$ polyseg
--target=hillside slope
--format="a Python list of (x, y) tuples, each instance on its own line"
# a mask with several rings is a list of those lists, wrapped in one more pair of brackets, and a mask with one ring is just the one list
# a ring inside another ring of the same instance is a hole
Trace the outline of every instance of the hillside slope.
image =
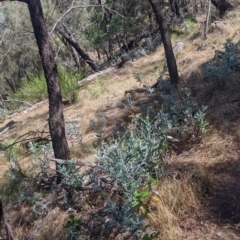
[[(240, 239), (240, 150), (239, 146), (240, 130), (240, 72), (234, 72), (225, 78), (225, 86), (217, 88), (205, 81), (205, 77), (201, 71), (203, 65), (213, 60), (216, 50), (224, 51), (224, 44), (229, 38), (235, 43), (239, 42), (240, 26), (240, 8), (237, 8), (222, 21), (216, 21), (207, 39), (203, 40), (197, 32), (201, 27), (203, 17), (199, 17), (199, 22), (194, 25), (197, 31), (187, 35), (183, 35), (173, 42), (174, 47), (178, 41), (184, 42), (184, 48), (177, 56), (177, 61), (181, 78), (180, 83), (180, 88), (187, 88), (191, 90), (199, 106), (204, 105), (208, 106), (207, 115), (207, 120), (210, 124), (210, 131), (197, 142), (188, 146), (183, 146), (182, 150), (174, 153), (169, 161), (169, 172), (178, 173), (192, 177), (194, 182), (197, 175), (193, 174), (201, 169), (207, 177), (207, 186), (209, 193), (200, 199), (200, 203), (193, 215), (187, 214), (178, 219), (178, 224), (181, 230), (182, 239)], [(69, 143), (72, 150), (72, 157), (79, 160), (93, 162), (93, 155), (96, 151), (95, 147), (98, 137), (91, 127), (90, 120), (99, 120), (99, 112), (104, 114), (104, 126), (101, 132), (101, 137), (108, 137), (118, 131), (122, 122), (129, 122), (129, 116), (134, 112), (139, 112), (142, 104), (153, 104), (159, 100), (155, 95), (149, 96), (140, 83), (136, 82), (133, 73), (138, 73), (144, 83), (150, 86), (154, 85), (164, 64), (164, 53), (161, 45), (152, 54), (132, 62), (128, 62), (121, 68), (115, 68), (96, 77), (95, 80), (82, 87), (79, 92), (79, 99), (74, 105), (66, 106), (64, 110), (65, 120), (75, 124), (81, 134), (81, 145), (69, 136)], [(9, 115), (4, 122), (0, 124), (0, 145), (6, 145), (6, 143), (18, 138), (25, 142), (32, 138), (43, 136), (48, 136), (47, 122), (48, 114), (48, 104), (45, 100), (35, 108), (22, 111), (16, 114)], [(56, 216), (62, 215), (61, 221), (67, 221), (68, 214), (57, 208), (48, 215), (42, 228), (46, 230)], [(10, 164), (1, 152), (0, 161), (0, 176), (2, 177)], [(31, 164), (31, 156), (25, 155), (20, 158), (21, 168), (28, 169)], [(37, 234), (35, 239), (52, 239), (50, 236), (46, 237), (34, 224), (32, 232)], [(132, 109), (125, 108), (128, 93), (131, 97)], [(15, 229), (18, 234), (19, 239), (23, 239), (21, 224)], [(7, 213), (8, 217), (12, 221), (16, 212), (12, 210)], [(12, 122), (5, 134), (3, 131), (11, 120)], [(202, 83), (196, 84), (196, 79)], [(180, 239), (175, 237), (168, 239)], [(23, 206), (20, 210), (25, 211)], [(25, 225), (26, 229), (31, 227)]]

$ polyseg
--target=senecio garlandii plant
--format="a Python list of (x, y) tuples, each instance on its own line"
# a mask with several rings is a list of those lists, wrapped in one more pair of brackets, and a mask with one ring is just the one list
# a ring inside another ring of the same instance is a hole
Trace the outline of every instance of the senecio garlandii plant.
[[(151, 119), (149, 115), (137, 114), (132, 116), (132, 121), (123, 136), (120, 133), (118, 138), (103, 142), (101, 151), (99, 153), (100, 165), (104, 170), (118, 186), (123, 193), (126, 200), (124, 203), (117, 204), (110, 200), (107, 201), (107, 207), (105, 211), (110, 215), (108, 222), (111, 227), (116, 226), (117, 223), (121, 223), (123, 227), (123, 231), (131, 231), (137, 240), (139, 231), (142, 235), (141, 229), (143, 229), (144, 222), (142, 218), (134, 213), (134, 201), (136, 193), (139, 189), (149, 189), (152, 179), (159, 179), (163, 172), (163, 163), (166, 162), (170, 153), (170, 142), (178, 142), (176, 135), (181, 136), (179, 133), (185, 129), (191, 118), (191, 124), (195, 124), (198, 128), (197, 133), (204, 132), (207, 124), (204, 119), (206, 112), (206, 107), (203, 107), (196, 111), (196, 103), (187, 91), (181, 102), (178, 98), (177, 104), (168, 111), (161, 110), (157, 115)], [(167, 97), (164, 104), (169, 105), (169, 99)]]

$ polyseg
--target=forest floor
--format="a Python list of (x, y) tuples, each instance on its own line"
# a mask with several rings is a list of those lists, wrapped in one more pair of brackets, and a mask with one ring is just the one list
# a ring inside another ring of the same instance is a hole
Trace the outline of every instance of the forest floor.
[[(208, 38), (204, 40), (200, 36), (180, 36), (177, 40), (173, 40), (173, 47), (181, 40), (184, 44), (184, 48), (177, 56), (177, 61), (181, 78), (179, 86), (182, 88), (187, 87), (191, 89), (199, 105), (208, 105), (207, 120), (210, 124), (210, 131), (203, 136), (200, 141), (179, 153), (173, 154), (170, 163), (170, 168), (182, 171), (193, 169), (203, 169), (207, 172), (209, 181), (209, 194), (201, 198), (201, 205), (198, 211), (194, 216), (186, 215), (178, 222), (182, 232), (182, 239), (185, 240), (240, 239), (240, 126), (240, 73), (235, 73), (229, 77), (237, 80), (232, 84), (227, 84), (225, 88), (216, 90), (204, 88), (199, 89), (195, 86), (188, 85), (192, 77), (192, 73), (196, 72), (201, 75), (201, 66), (214, 58), (215, 50), (224, 50), (223, 44), (229, 38), (238, 43), (240, 34), (239, 15), (238, 9), (233, 12), (234, 17), (228, 17), (224, 20), (216, 23), (217, 27), (209, 33)], [(74, 159), (85, 161), (93, 161), (93, 154), (95, 153), (94, 144), (98, 139), (97, 134), (91, 130), (90, 119), (97, 120), (99, 110), (104, 113), (105, 119), (103, 134), (106, 137), (111, 135), (123, 121), (129, 121), (128, 116), (134, 112), (138, 112), (140, 103), (152, 103), (157, 99), (149, 97), (143, 89), (142, 84), (135, 82), (134, 73), (138, 73), (144, 82), (150, 86), (154, 84), (159, 76), (159, 72), (163, 65), (164, 53), (161, 45), (154, 52), (133, 62), (126, 62), (122, 68), (114, 68), (109, 71), (99, 75), (92, 81), (81, 87), (78, 101), (73, 105), (65, 106), (64, 112), (65, 120), (73, 122), (77, 125), (82, 138), (82, 147), (70, 141), (71, 152)], [(0, 142), (9, 139), (27, 140), (37, 136), (48, 135), (47, 125), (48, 113), (48, 103), (45, 101), (35, 107), (19, 111), (15, 114), (9, 115), (4, 122), (0, 124), (0, 133), (9, 126), (8, 131), (0, 135)], [(9, 166), (8, 162), (1, 154), (0, 159), (0, 177), (2, 177)], [(25, 156), (20, 161), (21, 167), (26, 170), (31, 164), (30, 156)], [(130, 110), (123, 107), (126, 102), (126, 93), (130, 93), (134, 107)]]

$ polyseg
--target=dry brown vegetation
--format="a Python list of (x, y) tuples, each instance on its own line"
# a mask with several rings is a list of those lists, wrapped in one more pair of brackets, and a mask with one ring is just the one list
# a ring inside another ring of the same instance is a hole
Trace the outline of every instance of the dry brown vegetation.
[[(239, 20), (240, 16), (238, 8), (233, 11), (233, 17), (227, 17), (223, 22), (217, 22), (218, 26), (209, 33), (208, 39), (204, 40), (196, 34), (201, 23), (195, 25), (196, 31), (189, 36), (184, 36), (177, 41), (184, 41), (184, 50), (178, 54), (177, 60), (181, 77), (180, 88), (190, 88), (199, 105), (208, 105), (207, 118), (210, 124), (210, 131), (194, 144), (180, 152), (173, 154), (167, 165), (167, 173), (160, 183), (152, 187), (152, 192), (147, 203), (151, 213), (146, 216), (151, 229), (160, 233), (156, 239), (162, 240), (195, 239), (240, 239), (240, 217), (239, 213), (240, 203), (240, 157), (239, 153), (240, 121), (240, 73), (236, 72), (229, 76), (224, 87), (217, 87), (212, 83), (207, 82), (201, 72), (201, 66), (205, 63), (213, 60), (215, 50), (223, 50), (223, 43), (229, 38), (238, 43), (240, 29)], [(119, 131), (122, 123), (126, 124), (131, 120), (127, 117), (133, 112), (139, 112), (140, 103), (144, 102), (152, 105), (153, 108), (159, 109), (161, 102), (158, 96), (153, 94), (150, 98), (145, 90), (139, 90), (142, 86), (134, 80), (133, 72), (138, 72), (144, 81), (149, 85), (153, 85), (159, 75), (164, 57), (164, 53), (161, 45), (150, 55), (125, 64), (123, 68), (116, 69), (98, 76), (92, 82), (81, 88), (78, 101), (75, 105), (66, 106), (64, 111), (65, 117), (76, 123), (82, 135), (82, 146), (71, 142), (72, 157), (79, 160), (92, 162), (95, 151), (95, 144), (99, 139), (89, 126), (89, 120), (97, 118), (97, 110), (101, 109), (105, 113), (106, 120), (101, 137), (108, 137), (115, 131)], [(55, 189), (51, 192), (44, 192), (44, 203), (50, 202), (51, 209), (42, 217), (34, 215), (28, 204), (8, 203), (5, 207), (5, 217), (11, 226), (15, 236), (19, 239), (31, 239), (42, 240), (65, 239), (66, 233), (64, 226), (69, 219), (69, 215), (73, 214), (76, 219), (81, 219), (85, 222), (81, 227), (81, 232), (85, 239), (129, 239), (129, 236), (117, 232), (112, 232), (101, 228), (105, 220), (101, 218), (101, 211), (105, 204), (105, 193), (84, 191), (79, 199), (67, 211), (64, 205), (64, 200), (60, 197), (66, 193), (61, 189)], [(44, 102), (31, 111), (21, 110), (16, 114), (10, 115), (0, 126), (3, 130), (9, 121), (14, 121), (7, 132), (1, 135), (1, 144), (9, 143), (22, 135), (21, 141), (39, 136), (47, 130), (48, 105)], [(30, 176), (31, 156), (21, 149), (21, 157), (19, 163), (24, 172)], [(1, 155), (1, 168), (0, 172), (2, 179), (9, 165), (5, 157)], [(130, 110), (123, 107), (126, 101), (125, 91), (132, 96), (133, 106)], [(195, 84), (192, 72), (195, 72), (201, 84)], [(23, 145), (18, 147), (23, 150)], [(39, 189), (33, 189), (33, 193)]]

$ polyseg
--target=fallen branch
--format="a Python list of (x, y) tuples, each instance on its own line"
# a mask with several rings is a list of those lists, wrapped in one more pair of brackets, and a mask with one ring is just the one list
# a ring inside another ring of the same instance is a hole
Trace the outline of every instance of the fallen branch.
[[(74, 160), (74, 163), (78, 166), (94, 167), (98, 167), (101, 168), (100, 166), (91, 164), (92, 163), (86, 162), (76, 161)], [(73, 161), (73, 160), (67, 160), (52, 158), (48, 158), (48, 160), (53, 161), (57, 162), (55, 163), (66, 165)]]
[(9, 129), (9, 127), (8, 127), (4, 129), (0, 132), (0, 135), (2, 135), (8, 131)]
[(80, 87), (94, 80), (99, 76), (106, 73), (113, 71), (115, 68), (111, 67), (112, 68), (108, 68), (100, 72), (98, 72), (89, 76), (82, 80), (78, 82), (78, 84)]
[(24, 101), (19, 99), (9, 98), (11, 99), (3, 100), (1, 101), (6, 102), (13, 102), (11, 101), (18, 102), (25, 103), (31, 107), (34, 106), (34, 105), (26, 101)]

